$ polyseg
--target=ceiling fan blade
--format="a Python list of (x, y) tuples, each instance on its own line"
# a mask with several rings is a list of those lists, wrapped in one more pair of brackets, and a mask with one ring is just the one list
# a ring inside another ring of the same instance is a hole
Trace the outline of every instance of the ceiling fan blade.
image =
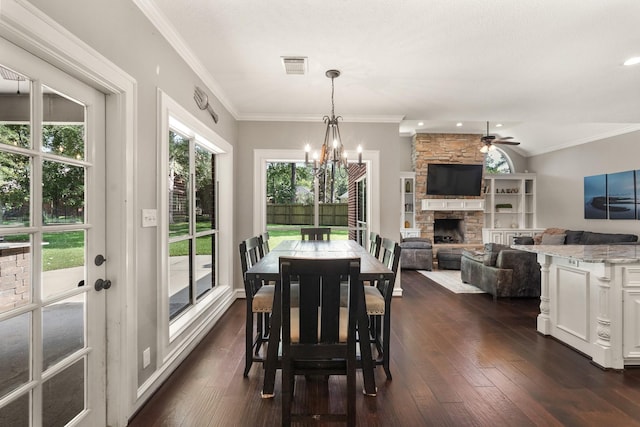
[(497, 140), (492, 142), (495, 144), (512, 145), (519, 145), (520, 143), (520, 142), (504, 140)]
[(505, 136), (507, 137), (502, 137), (498, 139), (500, 140), (509, 140), (514, 138), (511, 136)]

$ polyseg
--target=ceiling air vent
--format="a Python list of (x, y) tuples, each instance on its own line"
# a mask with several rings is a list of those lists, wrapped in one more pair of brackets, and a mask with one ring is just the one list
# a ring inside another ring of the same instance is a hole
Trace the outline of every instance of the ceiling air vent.
[(281, 57), (285, 70), (286, 74), (290, 74), (303, 75), (306, 73), (307, 67), (307, 57)]

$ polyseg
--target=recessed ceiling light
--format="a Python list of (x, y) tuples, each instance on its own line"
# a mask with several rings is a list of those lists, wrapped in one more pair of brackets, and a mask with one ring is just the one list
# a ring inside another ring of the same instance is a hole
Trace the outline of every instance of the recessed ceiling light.
[(640, 57), (634, 57), (627, 59), (624, 63), (625, 66), (629, 66), (633, 65), (640, 64)]
[(418, 126), (423, 126), (424, 124), (424, 122), (418, 122)]
[(499, 123), (495, 125), (497, 126), (495, 127), (501, 127), (504, 125), (500, 123)]
[(462, 127), (463, 125), (463, 123), (461, 122), (459, 122), (457, 123), (456, 124), (457, 127)]

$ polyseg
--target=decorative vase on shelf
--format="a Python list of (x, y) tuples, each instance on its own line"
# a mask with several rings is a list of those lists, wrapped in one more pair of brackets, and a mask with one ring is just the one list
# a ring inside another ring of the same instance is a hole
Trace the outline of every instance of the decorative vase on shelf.
[(404, 223), (404, 227), (406, 228), (410, 228), (410, 223), (409, 221), (405, 221)]
[(405, 189), (406, 193), (410, 193), (412, 192), (411, 189), (411, 181), (407, 180), (405, 185)]

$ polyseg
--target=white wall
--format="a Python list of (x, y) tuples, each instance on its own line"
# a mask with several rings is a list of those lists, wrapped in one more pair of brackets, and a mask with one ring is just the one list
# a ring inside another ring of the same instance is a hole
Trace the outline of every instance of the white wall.
[(537, 173), (537, 206), (539, 227), (558, 227), (567, 229), (640, 234), (640, 220), (584, 220), (584, 198), (583, 178), (586, 176), (640, 169), (640, 132), (634, 132), (585, 144), (530, 158), (528, 163), (529, 171)]

